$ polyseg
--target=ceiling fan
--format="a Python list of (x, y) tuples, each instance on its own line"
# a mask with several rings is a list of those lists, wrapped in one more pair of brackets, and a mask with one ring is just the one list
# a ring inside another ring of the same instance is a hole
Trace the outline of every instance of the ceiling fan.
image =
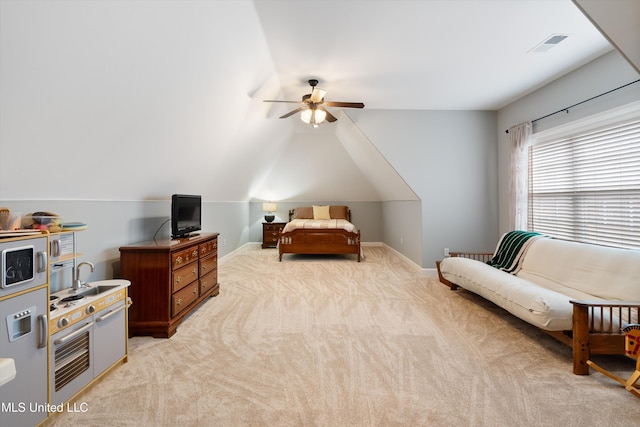
[(352, 102), (323, 101), (326, 91), (316, 87), (318, 83), (318, 79), (311, 79), (307, 81), (312, 88), (312, 93), (304, 95), (301, 101), (271, 100), (263, 100), (265, 102), (297, 103), (303, 105), (280, 117), (281, 119), (289, 117), (301, 111), (301, 120), (310, 125), (317, 128), (319, 124), (325, 121), (334, 122), (338, 119), (325, 108), (326, 107), (364, 108), (364, 103)]

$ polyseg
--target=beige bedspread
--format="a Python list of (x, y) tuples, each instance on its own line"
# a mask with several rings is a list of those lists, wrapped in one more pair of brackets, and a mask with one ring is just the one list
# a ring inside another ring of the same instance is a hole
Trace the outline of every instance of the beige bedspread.
[(355, 225), (344, 219), (314, 220), (316, 219), (294, 219), (284, 226), (283, 232), (289, 232), (293, 230), (302, 228), (305, 229), (343, 229), (349, 232), (358, 233)]

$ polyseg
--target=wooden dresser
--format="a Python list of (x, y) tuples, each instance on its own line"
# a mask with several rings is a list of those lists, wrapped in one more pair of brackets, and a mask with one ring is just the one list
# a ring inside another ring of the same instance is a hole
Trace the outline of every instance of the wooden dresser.
[(278, 241), (280, 233), (286, 224), (285, 222), (272, 222), (268, 223), (263, 221), (263, 239), (262, 248), (276, 248)]
[(158, 338), (167, 338), (173, 335), (184, 317), (197, 307), (205, 299), (219, 294), (219, 288), (217, 272), (217, 240), (219, 233), (201, 233), (195, 236), (176, 239), (151, 241), (120, 247), (120, 277), (130, 280), (129, 294), (133, 302), (129, 310), (129, 335), (151, 335)]

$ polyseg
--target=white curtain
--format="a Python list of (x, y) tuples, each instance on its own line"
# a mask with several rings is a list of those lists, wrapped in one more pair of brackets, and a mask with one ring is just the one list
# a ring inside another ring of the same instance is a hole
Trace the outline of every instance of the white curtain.
[(527, 230), (527, 225), (528, 178), (528, 149), (530, 145), (532, 130), (532, 125), (531, 120), (514, 126), (509, 129), (510, 147), (509, 207), (509, 225), (511, 230)]

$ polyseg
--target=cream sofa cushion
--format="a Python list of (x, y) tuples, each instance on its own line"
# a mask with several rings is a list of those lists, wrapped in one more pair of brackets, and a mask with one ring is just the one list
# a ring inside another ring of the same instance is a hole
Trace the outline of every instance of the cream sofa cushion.
[(481, 262), (461, 257), (453, 257), (442, 260), (440, 267), (441, 272), (446, 279), (466, 289), (479, 295), (501, 307), (525, 321), (542, 329), (554, 331), (567, 330), (572, 328), (572, 312), (573, 308), (569, 301), (569, 297), (559, 292), (542, 287), (536, 284), (497, 269)]
[(613, 300), (640, 300), (640, 251), (630, 250), (552, 239), (538, 239), (530, 247), (522, 263), (522, 269), (516, 276), (532, 281), (550, 289), (554, 289), (581, 299), (578, 295)]

